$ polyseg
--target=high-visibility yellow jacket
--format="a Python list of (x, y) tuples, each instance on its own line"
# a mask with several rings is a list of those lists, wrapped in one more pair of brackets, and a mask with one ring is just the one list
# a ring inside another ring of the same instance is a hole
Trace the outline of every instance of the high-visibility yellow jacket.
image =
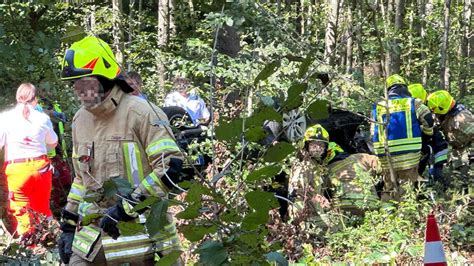
[[(82, 217), (94, 213), (103, 213), (109, 208), (116, 204), (116, 199), (104, 198), (103, 183), (115, 177), (124, 177), (133, 185), (134, 195), (147, 196), (151, 195), (160, 197), (164, 199), (168, 197), (168, 190), (161, 179), (169, 167), (170, 158), (181, 158), (179, 149), (167, 125), (168, 119), (161, 109), (154, 107), (156, 114), (149, 105), (144, 103), (140, 98), (126, 94), (118, 87), (114, 87), (108, 96), (99, 104), (86, 110), (83, 106), (75, 115), (72, 126), (73, 148), (73, 163), (76, 175), (68, 197), (66, 208), (69, 212), (77, 213)], [(120, 236), (116, 241), (109, 237), (94, 224), (83, 227), (76, 232), (73, 244), (73, 252), (77, 254), (82, 258), (92, 262), (102, 244), (104, 248), (106, 259), (110, 262), (126, 262), (139, 258), (147, 259), (153, 256), (152, 244), (153, 240), (145, 233), (132, 236)], [(160, 252), (179, 248), (175, 227), (172, 223), (163, 229), (167, 232), (158, 237), (160, 241), (155, 241), (156, 247), (155, 251)], [(172, 218), (169, 214), (167, 219), (171, 222)], [(100, 236), (102, 241), (96, 241)]]

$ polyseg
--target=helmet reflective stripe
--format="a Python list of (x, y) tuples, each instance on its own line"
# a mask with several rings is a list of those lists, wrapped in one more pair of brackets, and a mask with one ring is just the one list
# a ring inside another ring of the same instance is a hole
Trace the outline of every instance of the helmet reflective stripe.
[(394, 74), (387, 78), (386, 83), (387, 88), (389, 88), (396, 84), (407, 85), (407, 83), (405, 79), (399, 75), (398, 74)]
[(429, 95), (427, 99), (429, 109), (434, 113), (437, 114), (443, 115), (449, 112), (454, 105), (455, 101), (451, 95), (445, 90), (439, 90)]
[(329, 141), (329, 133), (319, 124), (317, 124), (312, 126), (307, 129), (304, 135), (304, 142), (306, 142), (312, 140), (316, 140)]
[(92, 36), (88, 36), (79, 41), (72, 44), (70, 48), (66, 52), (62, 64), (61, 80), (74, 79), (83, 77), (96, 75), (104, 77), (111, 80), (116, 78), (120, 73), (120, 68), (109, 45), (99, 38)]
[(417, 84), (412, 84), (408, 86), (408, 89), (412, 97), (419, 99), (424, 103), (426, 102), (427, 94), (427, 93), (422, 84), (416, 83)]

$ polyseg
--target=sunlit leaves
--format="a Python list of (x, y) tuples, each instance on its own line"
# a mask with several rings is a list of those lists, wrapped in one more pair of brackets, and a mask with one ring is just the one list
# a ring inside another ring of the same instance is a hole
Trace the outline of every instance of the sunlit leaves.
[(86, 226), (90, 224), (96, 219), (100, 218), (104, 215), (97, 213), (92, 213), (87, 215), (82, 218), (81, 223), (82, 225)]

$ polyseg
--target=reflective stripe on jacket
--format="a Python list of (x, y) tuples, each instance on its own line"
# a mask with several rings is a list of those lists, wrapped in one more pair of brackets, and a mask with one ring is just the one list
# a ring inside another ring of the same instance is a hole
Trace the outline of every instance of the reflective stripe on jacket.
[[(387, 124), (387, 135), (389, 152), (393, 155), (417, 152), (421, 150), (421, 131), (419, 122), (418, 122), (415, 110), (414, 98), (408, 97), (410, 98), (393, 98), (388, 100), (388, 107), (390, 115), (390, 119)], [(380, 157), (387, 156), (384, 149), (385, 135), (383, 124), (386, 122), (387, 113), (384, 101), (373, 105), (373, 119), (378, 122), (374, 127), (373, 138), (375, 154)]]
[(358, 154), (353, 154), (343, 160), (329, 164), (328, 174), (330, 179), (335, 205), (344, 210), (365, 209), (375, 208), (378, 201), (378, 198), (375, 189), (375, 179), (376, 175), (381, 173), (381, 166), (377, 156), (360, 153)]
[[(116, 177), (122, 177), (128, 179), (134, 189), (133, 195), (150, 196), (155, 196), (166, 199), (168, 195), (168, 188), (161, 182), (161, 178), (168, 169), (170, 158), (181, 158), (178, 147), (170, 133), (172, 131), (166, 126), (168, 121), (166, 116), (161, 109), (154, 107), (156, 115), (148, 104), (144, 104), (140, 98), (123, 93), (120, 88), (115, 86), (103, 102), (89, 109), (81, 108), (76, 114), (73, 120), (72, 132), (73, 140), (73, 154), (72, 159), (76, 175), (75, 179), (68, 197), (67, 210), (84, 216), (93, 213), (102, 213), (116, 204), (115, 200), (104, 197), (102, 187), (105, 182)], [(123, 254), (136, 254), (141, 257), (144, 253), (137, 250), (144, 247), (141, 241), (130, 240), (135, 236), (128, 236), (117, 239), (121, 241), (119, 251), (113, 248), (110, 255), (106, 252), (106, 258), (119, 261), (124, 258), (124, 262), (131, 257)], [(158, 240), (155, 246), (163, 245), (160, 241), (169, 242), (169, 238)], [(175, 241), (174, 250), (180, 245)], [(168, 219), (172, 225), (172, 218), (169, 214)], [(101, 239), (106, 239), (103, 233)], [(177, 235), (175, 229), (173, 235)]]

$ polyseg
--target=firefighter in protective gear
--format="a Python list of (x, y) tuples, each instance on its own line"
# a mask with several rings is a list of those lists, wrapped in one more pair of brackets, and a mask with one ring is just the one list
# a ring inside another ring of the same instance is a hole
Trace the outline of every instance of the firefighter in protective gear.
[[(147, 212), (141, 214), (133, 211), (133, 206), (151, 196), (167, 200), (170, 183), (178, 176), (182, 166), (182, 156), (168, 125), (168, 119), (162, 110), (152, 105), (144, 104), (142, 99), (128, 94), (133, 90), (121, 75), (121, 71), (108, 44), (96, 37), (90, 36), (76, 42), (66, 51), (62, 65), (62, 80), (74, 80), (74, 91), (82, 103), (81, 109), (75, 114), (72, 125), (73, 149), (72, 159), (76, 175), (68, 197), (68, 202), (63, 213), (62, 233), (59, 244), (61, 257), (64, 263), (87, 265), (104, 264), (128, 264), (150, 265), (154, 264), (155, 255), (162, 256), (180, 248), (175, 226), (171, 214), (167, 214), (167, 224), (154, 235), (144, 233), (122, 236), (117, 223), (131, 221), (145, 224)], [(132, 186), (133, 192), (111, 198), (104, 195), (104, 184), (116, 180), (117, 177), (125, 177)], [(103, 217), (88, 225), (82, 224), (81, 220), (89, 214), (98, 214)]]
[(468, 188), (471, 195), (473, 192), (472, 185), (474, 181), (474, 171), (473, 167), (474, 155), (474, 116), (464, 105), (457, 103), (447, 91), (443, 90), (439, 90), (429, 95), (427, 100), (428, 106), (436, 116), (439, 122), (440, 127), (447, 139), (451, 147), (451, 151), (449, 155), (449, 164), (451, 167), (454, 181), (458, 181), (463, 185), (464, 189)]
[(325, 209), (329, 206), (328, 200), (323, 196), (324, 192), (328, 187), (327, 179), (322, 178), (326, 175), (326, 169), (321, 166), (323, 155), (327, 153), (329, 141), (329, 134), (321, 125), (314, 125), (306, 130), (303, 140), (303, 147), (300, 154), (300, 159), (295, 162), (291, 168), (289, 184), (289, 192), (290, 198), (294, 200), (294, 204), (290, 204), (288, 211), (289, 217), (292, 222), (298, 224), (305, 230), (309, 232), (313, 230), (320, 229), (324, 230), (330, 228), (330, 222), (327, 217)]
[[(403, 193), (399, 183), (414, 182), (418, 181), (418, 164), (421, 158), (422, 134), (429, 136), (433, 136), (433, 120), (432, 115), (427, 106), (424, 105), (421, 100), (413, 98), (408, 90), (406, 81), (399, 75), (396, 74), (389, 77), (386, 82), (388, 93), (388, 104), (385, 100), (374, 104), (372, 111), (373, 119), (377, 122), (373, 124), (371, 129), (373, 140), (375, 154), (379, 157), (384, 173), (384, 190), (382, 193), (382, 200), (386, 201), (392, 199), (399, 200)], [(385, 148), (385, 142), (387, 142), (394, 174), (393, 179), (390, 173), (390, 166), (389, 157), (386, 153)]]
[[(446, 180), (442, 174), (444, 165), (447, 161), (448, 144), (438, 127), (433, 127), (433, 136), (428, 136), (422, 132), (422, 158), (419, 164), (418, 169), (418, 174), (421, 176), (424, 172), (428, 164), (430, 165), (429, 170), (429, 174), (433, 177), (434, 181), (439, 182), (446, 188), (447, 184)], [(408, 85), (408, 89), (413, 98), (421, 100), (426, 105), (427, 93), (422, 84), (416, 83)]]
[[(331, 198), (332, 206), (356, 215), (362, 215), (366, 209), (376, 208), (378, 200), (375, 188), (375, 184), (374, 180), (377, 174), (381, 174), (381, 168), (377, 157), (372, 155), (360, 153), (351, 155), (343, 151), (341, 147), (335, 143), (329, 141), (329, 134), (320, 124), (310, 127), (305, 133), (304, 140), (304, 151), (307, 155), (306, 160), (318, 169), (326, 168), (320, 166), (327, 166), (327, 172), (321, 171), (293, 172), (290, 184), (298, 184), (298, 186), (293, 186), (290, 190), (297, 198), (304, 199), (305, 193), (312, 188), (315, 189), (311, 192), (321, 195), (325, 195)], [(313, 208), (315, 214), (323, 214), (317, 203), (309, 201), (305, 201)], [(294, 206), (299, 207), (306, 202), (295, 202)], [(308, 167), (305, 169), (312, 169)]]

